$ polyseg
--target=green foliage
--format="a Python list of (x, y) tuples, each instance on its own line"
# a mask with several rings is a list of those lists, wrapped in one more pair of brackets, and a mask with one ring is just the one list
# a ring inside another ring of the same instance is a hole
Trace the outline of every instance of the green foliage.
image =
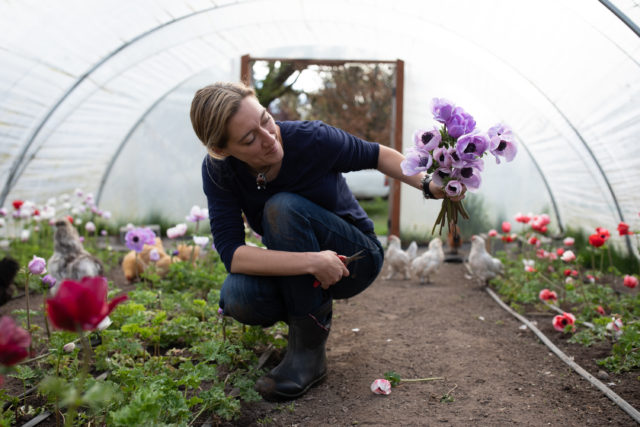
[(625, 326), (622, 334), (613, 346), (611, 355), (603, 359), (598, 361), (599, 365), (603, 366), (609, 370), (617, 373), (640, 369), (640, 326), (636, 323), (632, 323)]
[[(577, 248), (576, 255), (581, 266), (586, 269), (599, 268), (602, 263), (605, 270), (612, 268), (612, 272), (619, 274), (624, 273), (630, 274), (632, 272), (640, 271), (640, 262), (633, 255), (621, 251), (609, 243), (605, 243), (601, 248), (592, 248), (588, 242), (589, 234), (582, 231), (568, 228), (566, 235), (573, 237), (575, 241), (574, 248)], [(609, 230), (613, 238), (623, 238), (616, 235), (616, 230)], [(609, 261), (611, 255), (612, 265)]]
[(358, 201), (369, 217), (374, 223), (374, 232), (379, 236), (384, 236), (388, 234), (389, 212), (389, 202), (381, 197), (377, 197), (369, 200), (360, 200)]
[[(255, 82), (255, 89), (256, 95), (261, 105), (268, 107), (276, 99), (289, 94), (293, 94), (297, 95), (298, 92), (292, 87), (299, 76), (301, 71), (305, 69), (306, 65), (300, 63), (284, 61), (270, 61), (266, 64), (268, 69), (267, 73), (262, 79)], [(296, 74), (294, 79), (289, 79)]]
[(488, 217), (485, 202), (481, 195), (468, 192), (464, 200), (464, 206), (470, 218), (466, 221), (463, 217), (458, 223), (461, 235), (464, 240), (468, 240), (472, 235), (487, 232), (491, 227), (491, 223)]
[[(604, 250), (598, 249), (604, 265), (602, 270), (599, 262), (592, 262), (591, 255), (596, 253), (591, 247), (585, 248), (586, 240), (576, 234), (574, 246), (570, 249), (579, 254), (576, 262), (566, 263), (559, 259), (539, 258), (536, 254), (535, 248), (525, 243), (517, 250), (503, 251), (496, 254), (502, 261), (505, 268), (505, 275), (492, 280), (491, 284), (513, 308), (522, 313), (532, 306), (534, 310), (550, 310), (538, 298), (539, 292), (546, 287), (558, 294), (558, 304), (563, 311), (572, 313), (576, 318), (576, 328), (574, 332), (569, 325), (564, 332), (571, 334), (569, 342), (590, 346), (597, 342), (612, 342), (611, 354), (598, 362), (604, 367), (615, 372), (634, 370), (640, 368), (640, 333), (638, 325), (640, 321), (640, 297), (637, 293), (617, 292), (611, 286), (615, 283), (619, 284), (622, 280), (618, 267), (624, 267), (624, 263), (609, 265), (608, 254)], [(617, 340), (608, 326), (612, 321), (614, 317), (619, 317), (623, 325), (622, 334)], [(562, 244), (557, 241), (552, 240), (541, 248), (552, 253)], [(534, 260), (536, 272), (526, 272), (523, 263), (525, 259)], [(577, 276), (566, 277), (563, 272), (567, 268), (578, 272)], [(609, 315), (601, 316), (596, 309), (600, 306)], [(530, 236), (530, 232), (521, 237), (526, 242)], [(591, 280), (588, 276), (593, 276), (596, 280)], [(550, 319), (555, 313), (550, 311)]]
[(401, 381), (401, 376), (397, 373), (393, 371), (387, 371), (389, 372), (385, 372), (384, 376), (390, 383), (392, 387), (395, 387), (399, 385)]
[[(238, 416), (243, 401), (253, 401), (260, 398), (252, 387), (261, 372), (256, 370), (258, 359), (255, 350), (272, 345), (283, 347), (287, 341), (273, 337), (284, 327), (278, 324), (271, 333), (260, 327), (242, 327), (229, 318), (224, 319), (226, 334), (222, 333), (223, 323), (217, 313), (220, 288), (227, 274), (217, 254), (208, 250), (193, 264), (186, 262), (172, 264), (165, 279), (149, 276), (129, 292), (129, 299), (110, 313), (112, 324), (108, 329), (91, 334), (97, 343), (92, 352), (93, 369), (98, 372), (109, 372), (106, 380), (97, 381), (91, 378), (80, 381), (82, 353), (80, 345), (68, 353), (63, 350), (64, 345), (75, 340), (78, 335), (64, 331), (54, 331), (48, 344), (49, 353), (37, 363), (15, 366), (12, 376), (24, 382), (25, 388), (38, 383), (38, 392), (47, 398), (51, 410), (56, 403), (64, 411), (78, 410), (75, 421), (82, 424), (96, 423), (101, 420), (109, 425), (187, 425), (205, 411), (222, 420), (232, 420)], [(10, 425), (15, 417), (15, 403), (9, 395), (0, 400), (13, 406), (0, 413), (0, 425)], [(22, 246), (21, 256), (27, 264), (36, 246)], [(33, 327), (34, 342), (47, 342), (43, 330)], [(121, 292), (110, 283), (109, 299)], [(13, 314), (18, 320), (25, 317), (25, 309)], [(39, 248), (34, 254), (45, 257), (50, 253)], [(34, 280), (31, 287), (40, 286)]]

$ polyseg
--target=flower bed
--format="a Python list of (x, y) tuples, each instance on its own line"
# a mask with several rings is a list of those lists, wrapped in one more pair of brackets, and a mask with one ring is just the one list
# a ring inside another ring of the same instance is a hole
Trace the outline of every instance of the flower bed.
[[(246, 328), (219, 315), (217, 301), (226, 272), (215, 250), (206, 250), (204, 241), (198, 256), (186, 262), (172, 262), (163, 275), (151, 262), (135, 283), (127, 283), (120, 267), (124, 253), (111, 250), (105, 236), (84, 234), (84, 245), (104, 263), (107, 278), (96, 277), (80, 280), (68, 280), (57, 284), (55, 296), (50, 293), (51, 277), (47, 278), (45, 261), (53, 254), (52, 230), (46, 225), (25, 217), (20, 225), (30, 227), (29, 237), (12, 239), (6, 248), (21, 267), (14, 281), (29, 292), (21, 296), (14, 292), (14, 299), (0, 310), (0, 348), (3, 384), (0, 394), (0, 425), (15, 425), (47, 412), (57, 424), (77, 425), (96, 424), (116, 425), (185, 424), (208, 419), (215, 423), (236, 418), (240, 414), (241, 402), (259, 399), (252, 385), (261, 372), (257, 356), (269, 346), (278, 348), (284, 346), (284, 340), (275, 338), (260, 327)], [(168, 231), (172, 238), (186, 234), (187, 226)], [(133, 234), (130, 238), (132, 245), (139, 243)]]
[[(496, 278), (490, 283), (517, 312), (546, 312), (554, 315), (548, 320), (556, 330), (568, 335), (568, 341), (586, 346), (607, 344), (610, 349), (609, 354), (596, 362), (605, 370), (618, 373), (640, 369), (640, 298), (637, 287), (638, 279), (631, 271), (621, 271), (612, 261), (610, 239), (616, 238), (607, 230), (599, 227), (588, 239), (589, 244), (579, 247), (576, 243), (578, 239), (571, 237), (553, 239), (547, 236), (548, 216), (518, 215), (515, 220), (523, 224), (521, 233), (512, 233), (510, 222), (502, 225), (503, 235), (492, 229), (488, 234), (489, 239), (500, 239), (507, 249), (497, 252), (505, 267), (505, 276)], [(621, 223), (619, 237), (631, 234), (626, 224)]]

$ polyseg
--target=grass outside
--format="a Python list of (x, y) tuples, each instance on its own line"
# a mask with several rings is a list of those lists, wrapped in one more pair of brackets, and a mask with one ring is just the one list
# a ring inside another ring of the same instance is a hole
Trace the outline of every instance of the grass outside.
[(388, 199), (384, 199), (380, 197), (378, 197), (371, 199), (364, 199), (358, 200), (359, 203), (374, 223), (374, 229), (377, 236), (386, 236), (388, 232), (389, 206)]

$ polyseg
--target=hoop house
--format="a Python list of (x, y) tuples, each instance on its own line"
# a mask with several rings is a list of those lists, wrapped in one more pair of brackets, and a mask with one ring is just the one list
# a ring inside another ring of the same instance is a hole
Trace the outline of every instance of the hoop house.
[[(122, 218), (140, 217), (156, 211), (181, 220), (192, 204), (205, 205), (200, 179), (200, 163), (205, 152), (192, 131), (187, 112), (195, 89), (216, 80), (240, 80), (240, 56), (404, 61), (403, 144), (408, 149), (415, 129), (432, 123), (429, 104), (433, 97), (446, 97), (471, 112), (482, 129), (504, 121), (514, 129), (521, 149), (515, 161), (497, 168), (489, 160), (480, 193), (493, 219), (510, 218), (517, 212), (549, 213), (559, 228), (604, 226), (613, 230), (621, 220), (636, 226), (640, 219), (640, 44), (638, 29), (640, 9), (635, 1), (553, 0), (482, 1), (258, 0), (249, 1), (199, 0), (109, 1), (105, 0), (1, 1), (0, 20), (4, 35), (0, 41), (0, 206), (18, 197), (39, 202), (80, 188), (95, 195), (101, 207)], [(417, 191), (404, 186), (400, 195), (400, 228), (407, 232), (429, 232), (438, 210), (427, 206)]]

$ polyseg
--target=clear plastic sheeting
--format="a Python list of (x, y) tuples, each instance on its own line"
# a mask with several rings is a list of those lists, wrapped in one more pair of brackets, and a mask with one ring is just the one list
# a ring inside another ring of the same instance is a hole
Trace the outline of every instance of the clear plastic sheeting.
[[(205, 152), (193, 133), (187, 116), (191, 97), (196, 88), (217, 80), (239, 80), (240, 56), (324, 59), (380, 60), (402, 59), (405, 63), (403, 132), (405, 148), (409, 147), (414, 130), (432, 122), (428, 104), (433, 97), (446, 97), (472, 113), (483, 130), (502, 120), (514, 129), (522, 149), (514, 163), (495, 167), (489, 158), (480, 193), (494, 219), (510, 219), (517, 212), (550, 213), (559, 228), (603, 226), (613, 230), (621, 219), (636, 226), (640, 219), (640, 39), (624, 22), (597, 0), (467, 1), (274, 0), (236, 1), (153, 0), (133, 2), (108, 0), (8, 1), (0, 2), (0, 63), (0, 179), (3, 205), (17, 197), (43, 203), (49, 196), (68, 193), (78, 186), (99, 196), (100, 206), (123, 218), (140, 217), (159, 211), (165, 216), (182, 219), (192, 204), (204, 205), (200, 182), (200, 164)], [(429, 208), (414, 189), (402, 188), (400, 229), (409, 232), (429, 232), (437, 209)], [(635, 1), (610, 1), (636, 26), (640, 15)]]

